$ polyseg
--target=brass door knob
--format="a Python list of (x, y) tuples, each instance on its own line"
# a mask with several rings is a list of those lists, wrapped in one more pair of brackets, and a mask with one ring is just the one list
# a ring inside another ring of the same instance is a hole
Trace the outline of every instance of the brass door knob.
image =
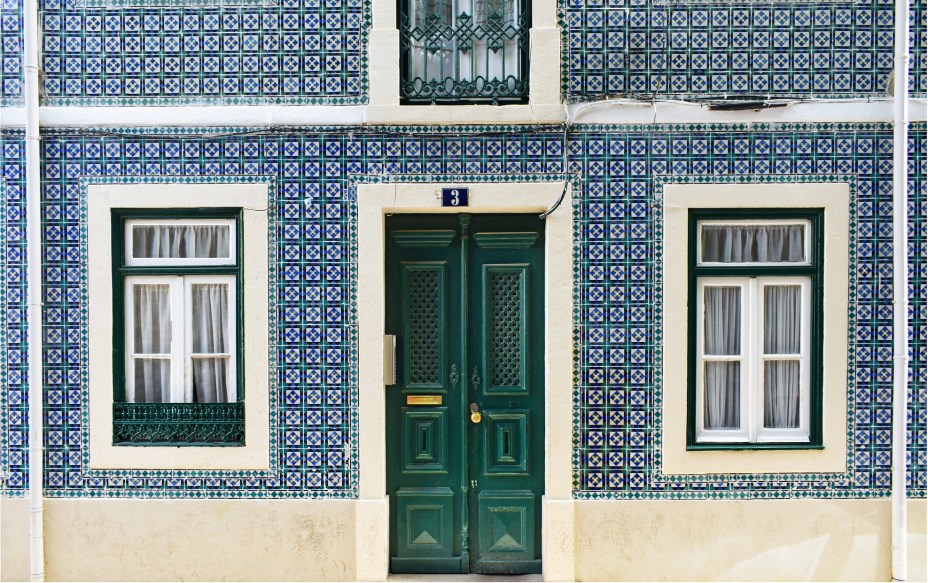
[(480, 423), (482, 419), (482, 415), (479, 411), (475, 411), (470, 414), (470, 419), (472, 423)]

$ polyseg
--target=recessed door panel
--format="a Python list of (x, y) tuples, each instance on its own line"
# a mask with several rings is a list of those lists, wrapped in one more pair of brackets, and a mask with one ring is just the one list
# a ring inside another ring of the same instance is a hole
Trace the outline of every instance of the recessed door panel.
[(449, 472), (448, 459), (447, 408), (434, 409), (403, 408), (403, 440), (404, 444), (403, 457), (404, 462), (403, 469), (404, 473), (445, 473)]
[(535, 496), (532, 491), (501, 491), (489, 490), (479, 493), (479, 513), (481, 520), (480, 555), (483, 560), (496, 562), (503, 561), (526, 561), (534, 558), (534, 541), (535, 531), (534, 500)]
[(485, 415), (486, 437), (486, 449), (484, 456), (487, 465), (486, 474), (509, 475), (527, 475), (529, 468), (528, 427), (528, 411), (504, 410), (502, 411), (487, 411)]
[(405, 341), (403, 379), (407, 387), (426, 390), (441, 390), (445, 367), (446, 339), (444, 332), (446, 316), (446, 264), (436, 262), (403, 262), (402, 267), (403, 322), (404, 333), (401, 338)]
[(484, 352), (488, 376), (485, 388), (487, 394), (511, 394), (526, 393), (529, 389), (526, 376), (528, 341), (529, 280), (527, 264), (483, 265), (483, 292), (486, 309), (485, 316), (485, 326), (486, 332)]
[(398, 551), (404, 557), (443, 558), (452, 556), (454, 535), (452, 530), (453, 520), (453, 492), (447, 488), (400, 488), (396, 494), (396, 501), (398, 528)]

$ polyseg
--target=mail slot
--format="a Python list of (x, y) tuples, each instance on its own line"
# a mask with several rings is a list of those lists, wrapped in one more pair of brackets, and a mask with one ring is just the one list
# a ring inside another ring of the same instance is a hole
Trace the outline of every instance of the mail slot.
[(418, 405), (422, 406), (427, 405), (442, 405), (442, 395), (408, 395), (406, 399), (407, 405)]

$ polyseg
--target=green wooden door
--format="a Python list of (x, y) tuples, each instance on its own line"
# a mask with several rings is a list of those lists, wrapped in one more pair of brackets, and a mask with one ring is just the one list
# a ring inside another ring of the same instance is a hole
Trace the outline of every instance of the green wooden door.
[(460, 573), (538, 573), (541, 569), (541, 498), (544, 486), (544, 238), (543, 223), (534, 215), (401, 215), (387, 218), (386, 273), (386, 334), (396, 335), (396, 384), (387, 388), (387, 465), (391, 523), (390, 548), (391, 572)]

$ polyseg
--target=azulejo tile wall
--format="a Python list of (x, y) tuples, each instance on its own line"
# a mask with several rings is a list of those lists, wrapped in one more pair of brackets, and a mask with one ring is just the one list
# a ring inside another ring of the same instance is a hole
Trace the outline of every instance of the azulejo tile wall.
[(23, 25), (21, 0), (0, 0), (0, 106), (9, 105), (22, 101), (23, 91), (22, 83)]
[[(43, 103), (50, 105), (179, 104), (214, 102), (228, 104), (351, 104), (366, 101), (366, 38), (370, 6), (362, 0), (282, 0), (272, 3), (238, 2), (245, 5), (222, 6), (200, 1), (161, 0), (157, 6), (125, 7), (132, 2), (98, 2), (106, 7), (90, 8), (75, 0), (46, 0), (41, 3), (42, 39)], [(21, 24), (21, 13), (11, 10), (3, 12), (13, 34), (14, 19)], [(10, 100), (21, 94), (12, 80), (2, 95)], [(13, 64), (3, 75), (13, 77)], [(10, 37), (11, 58), (17, 57)]]
[[(563, 0), (564, 58), (563, 92), (568, 96), (581, 99), (608, 96), (666, 96), (697, 98), (752, 95), (759, 97), (865, 96), (885, 93), (893, 71), (894, 0), (870, 0), (866, 2), (705, 2), (682, 0)], [(913, 55), (909, 91), (924, 96), (928, 90), (926, 68), (926, 0), (913, 0), (910, 20), (912, 28), (910, 47)]]
[[(42, 1), (44, 102), (50, 105), (80, 104), (287, 103), (343, 104), (367, 102), (366, 40), (371, 2), (362, 0), (243, 0), (223, 7), (210, 0), (46, 0)], [(869, 0), (862, 2), (693, 2), (686, 0), (562, 0), (559, 7), (563, 34), (563, 92), (573, 99), (591, 99), (621, 95), (644, 97), (704, 98), (725, 96), (840, 97), (885, 95), (893, 64), (893, 0)], [(0, 104), (21, 103), (22, 0), (0, 0), (0, 60)], [(922, 96), (928, 94), (926, 0), (912, 0), (910, 92)]]
[[(426, 128), (342, 129), (320, 127), (282, 130), (54, 130), (43, 135), (44, 325), (45, 346), (47, 491), (50, 496), (303, 497), (352, 497), (356, 495), (356, 330), (354, 297), (353, 184), (369, 180), (413, 181), (430, 176), (506, 174), (564, 176), (564, 134), (536, 128)], [(886, 124), (757, 125), (581, 127), (567, 138), (568, 170), (579, 186), (576, 203), (575, 292), (576, 356), (574, 475), (576, 497), (864, 497), (889, 495), (892, 363), (891, 212), (892, 131)], [(656, 416), (660, 399), (657, 237), (661, 227), (656, 185), (667, 178), (790, 181), (815, 176), (849, 176), (854, 184), (851, 310), (852, 349), (849, 354), (849, 472), (841, 474), (711, 476), (701, 479), (661, 475), (655, 461), (661, 430)], [(273, 400), (273, 467), (269, 472), (93, 471), (86, 468), (86, 254), (82, 185), (105, 180), (233, 180), (241, 175), (276, 182), (277, 283), (270, 303), (276, 306), (276, 390)], [(8, 291), (0, 317), (3, 392), (0, 401), (5, 430), (0, 455), (10, 490), (24, 492), (26, 477), (23, 134), (3, 131), (2, 283)], [(909, 412), (909, 479), (912, 497), (926, 495), (926, 277), (924, 261), (926, 238), (925, 124), (912, 127), (910, 181), (912, 396)]]

